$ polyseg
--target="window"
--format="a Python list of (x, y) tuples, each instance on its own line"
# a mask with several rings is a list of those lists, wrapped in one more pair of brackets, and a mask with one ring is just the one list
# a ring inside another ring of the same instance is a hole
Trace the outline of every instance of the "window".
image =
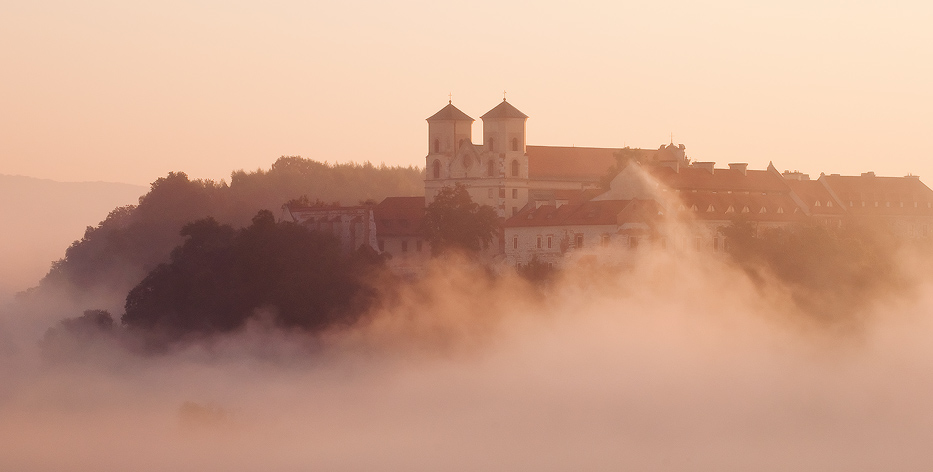
[(494, 175), (494, 163), (491, 159), (487, 164), (487, 176), (489, 177), (493, 177)]
[(517, 138), (512, 138), (512, 151), (518, 151), (518, 142)]
[(499, 188), (499, 197), (501, 198), (505, 198), (506, 193), (504, 188)]
[(552, 238), (553, 237), (549, 236), (547, 238), (547, 247), (548, 249), (552, 248)]
[(440, 145), (439, 139), (435, 139), (434, 142), (434, 153), (439, 153)]
[(494, 148), (494, 138), (490, 137), (488, 140), (488, 149), (492, 151), (492, 150), (496, 150)]
[(416, 243), (416, 250), (417, 252), (421, 252), (422, 250), (423, 244), (422, 240), (417, 240)]
[(513, 249), (518, 249), (518, 245), (519, 241), (518, 236), (514, 236), (513, 239)]
[(542, 240), (541, 236), (538, 236), (536, 240), (536, 247), (539, 249), (543, 248), (542, 247)]
[(579, 233), (575, 235), (575, 248), (580, 249), (582, 249), (584, 244), (584, 235), (581, 233)]
[(608, 246), (610, 241), (610, 237), (608, 234), (605, 234), (601, 235), (601, 245), (604, 246)]
[(433, 178), (435, 179), (439, 179), (440, 177), (440, 171), (441, 169), (439, 160), (435, 160), (432, 165), (433, 169)]
[(518, 189), (512, 189), (512, 197), (513, 199), (517, 199), (518, 197)]
[(519, 172), (520, 166), (519, 162), (517, 160), (513, 160), (511, 164), (511, 176), (515, 177), (519, 176)]
[(402, 240), (401, 243), (401, 252), (406, 253), (404, 252), (408, 252), (408, 241), (406, 240)]

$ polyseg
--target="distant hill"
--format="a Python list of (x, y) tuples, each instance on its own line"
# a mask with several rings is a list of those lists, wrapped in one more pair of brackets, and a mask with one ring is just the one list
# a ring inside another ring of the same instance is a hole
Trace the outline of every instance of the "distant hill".
[(147, 187), (121, 183), (99, 182), (63, 182), (20, 176), (0, 175), (0, 219), (2, 226), (0, 233), (0, 301), (19, 291), (35, 285), (49, 270), (51, 262), (62, 258), (73, 241), (81, 239), (87, 226), (94, 226), (106, 218), (109, 212), (119, 206), (137, 203), (140, 196), (146, 193)]

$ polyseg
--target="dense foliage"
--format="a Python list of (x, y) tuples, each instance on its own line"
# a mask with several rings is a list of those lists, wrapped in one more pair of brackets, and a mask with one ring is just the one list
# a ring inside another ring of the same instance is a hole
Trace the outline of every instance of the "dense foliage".
[(338, 241), (330, 235), (311, 232), (292, 222), (276, 222), (272, 212), (262, 210), (254, 217), (251, 226), (237, 230), (210, 217), (185, 225), (181, 233), (186, 237), (184, 244), (172, 251), (170, 262), (158, 265), (143, 281), (129, 292), (122, 321), (128, 326), (178, 337), (193, 333), (206, 334), (231, 331), (240, 327), (251, 317), (261, 312), (278, 326), (317, 330), (337, 323), (352, 322), (376, 300), (376, 291), (363, 281), (382, 260), (367, 246), (349, 254), (342, 252)]
[(814, 314), (828, 318), (850, 315), (864, 307), (872, 299), (902, 287), (894, 256), (895, 248), (892, 244), (896, 239), (877, 228), (870, 228), (850, 224), (835, 228), (816, 223), (798, 227), (769, 229), (758, 232), (749, 221), (736, 221), (730, 226), (720, 229), (727, 240), (727, 250), (734, 261), (761, 284), (765, 284), (772, 276), (789, 287), (795, 302), (802, 308)]
[(68, 289), (78, 296), (96, 292), (125, 293), (161, 262), (166, 261), (172, 249), (183, 242), (178, 230), (186, 223), (208, 217), (237, 228), (248, 225), (252, 216), (262, 209), (278, 210), (285, 202), (302, 197), (322, 201), (352, 204), (367, 200), (378, 200), (391, 195), (418, 195), (424, 192), (421, 169), (351, 164), (327, 164), (297, 157), (282, 157), (276, 161), (268, 171), (234, 172), (230, 184), (205, 180), (191, 180), (185, 173), (171, 173), (153, 182), (150, 191), (140, 199), (139, 205), (114, 209), (97, 227), (88, 227), (83, 238), (67, 249), (65, 257), (55, 263), (40, 286)]
[(475, 252), (487, 247), (498, 231), (499, 223), (495, 210), (487, 205), (481, 205), (474, 203), (465, 186), (457, 184), (453, 187), (445, 187), (438, 193), (433, 202), (426, 207), (425, 217), (423, 221), (425, 236), (431, 242), (432, 253), (436, 255), (452, 249), (470, 252)]

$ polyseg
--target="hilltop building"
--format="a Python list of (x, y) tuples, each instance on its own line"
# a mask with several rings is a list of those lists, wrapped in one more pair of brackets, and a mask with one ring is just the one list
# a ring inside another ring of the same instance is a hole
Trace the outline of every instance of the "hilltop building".
[[(429, 118), (424, 197), (390, 197), (375, 206), (286, 210), (289, 218), (314, 229), (331, 232), (352, 248), (364, 243), (381, 252), (391, 254), (397, 271), (415, 274), (431, 252), (420, 230), (425, 208), (443, 187), (464, 184), (475, 202), (495, 208), (502, 221), (502, 230), (491, 252), (511, 264), (526, 264), (534, 259), (552, 264), (580, 255), (592, 255), (601, 248), (616, 248), (603, 254), (619, 254), (618, 247), (633, 250), (652, 246), (723, 250), (729, 245), (718, 230), (740, 219), (752, 224), (756, 231), (811, 222), (837, 226), (846, 221), (885, 225), (902, 238), (929, 238), (933, 229), (933, 192), (916, 177), (878, 177), (870, 172), (859, 176), (821, 175), (816, 181), (799, 172), (780, 172), (771, 164), (764, 170), (751, 170), (746, 163), (730, 163), (727, 168), (716, 168), (714, 162), (693, 162), (687, 157), (685, 146), (672, 143), (651, 149), (537, 146), (526, 143), (526, 115), (505, 100), (481, 116), (483, 127), (481, 143), (473, 143), (472, 126), (475, 120), (450, 103)], [(665, 225), (674, 220), (686, 225), (686, 229), (672, 234)]]

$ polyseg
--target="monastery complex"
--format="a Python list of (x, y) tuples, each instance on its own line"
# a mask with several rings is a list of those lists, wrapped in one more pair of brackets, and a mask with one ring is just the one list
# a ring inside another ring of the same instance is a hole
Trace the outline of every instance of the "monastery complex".
[[(933, 228), (933, 192), (915, 176), (881, 178), (870, 171), (854, 177), (822, 173), (817, 180), (798, 172), (780, 172), (771, 164), (764, 170), (747, 169), (747, 163), (733, 163), (718, 169), (713, 162), (699, 162), (688, 159), (684, 145), (667, 144), (655, 149), (565, 147), (527, 145), (525, 136), (527, 116), (505, 100), (481, 116), (482, 137), (478, 144), (472, 135), (473, 119), (450, 103), (427, 119), (428, 133), (424, 197), (390, 197), (375, 206), (285, 208), (286, 218), (337, 235), (348, 249), (367, 243), (376, 250), (393, 256), (390, 263), (403, 271), (415, 270), (431, 253), (420, 229), (424, 210), (442, 188), (462, 183), (468, 190), (474, 202), (494, 208), (501, 219), (501, 231), (488, 255), (516, 266), (534, 260), (555, 265), (575, 257), (612, 253), (614, 257), (642, 247), (671, 245), (721, 252), (729, 245), (718, 230), (740, 219), (751, 223), (757, 230), (816, 222), (838, 226), (847, 220), (888, 226), (896, 236), (911, 239), (927, 238)], [(664, 229), (674, 220), (687, 229), (673, 233)]]

